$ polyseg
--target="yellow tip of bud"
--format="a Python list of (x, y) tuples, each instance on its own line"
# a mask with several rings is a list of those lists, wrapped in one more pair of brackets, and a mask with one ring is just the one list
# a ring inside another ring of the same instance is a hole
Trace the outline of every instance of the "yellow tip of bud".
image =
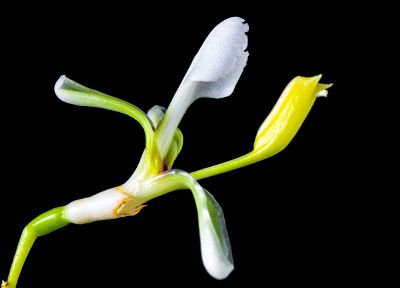
[(309, 112), (317, 97), (321, 96), (326, 97), (328, 93), (327, 90), (333, 84), (319, 84), (322, 75), (318, 75), (313, 77), (305, 77), (297, 76), (287, 85), (274, 107), (259, 129), (254, 144), (254, 150), (260, 150), (264, 159), (273, 155), (284, 149), (290, 142), (298, 131)]

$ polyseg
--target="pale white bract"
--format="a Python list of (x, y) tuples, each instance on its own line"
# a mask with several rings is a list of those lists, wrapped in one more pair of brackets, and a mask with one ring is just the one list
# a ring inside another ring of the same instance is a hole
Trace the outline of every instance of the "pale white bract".
[(237, 17), (233, 17), (225, 20), (215, 27), (208, 36), (193, 60), (174, 97), (158, 130), (157, 140), (161, 156), (165, 156), (173, 135), (188, 107), (198, 98), (222, 98), (231, 95), (240, 77), (247, 62), (248, 54), (245, 50), (248, 42), (246, 33), (249, 28), (242, 18)]

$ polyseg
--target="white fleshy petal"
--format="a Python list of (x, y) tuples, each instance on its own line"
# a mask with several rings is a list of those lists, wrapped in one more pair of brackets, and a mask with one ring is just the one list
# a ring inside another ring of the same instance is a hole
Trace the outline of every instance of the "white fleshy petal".
[(230, 242), (229, 239), (222, 209), (212, 195), (207, 190), (203, 189), (205, 193), (207, 204), (199, 214), (199, 222), (201, 246), (201, 251), (203, 263), (209, 274), (215, 278), (220, 280), (224, 279), (232, 272), (234, 268)]
[(157, 141), (162, 158), (166, 155), (174, 133), (187, 109), (196, 99), (205, 97), (210, 98), (222, 98), (231, 95), (240, 77), (247, 62), (248, 54), (245, 50), (248, 42), (246, 33), (249, 28), (242, 18), (237, 17), (233, 17), (225, 20), (215, 27), (208, 36), (193, 60), (168, 109), (165, 116), (157, 130)]
[(197, 97), (200, 98), (206, 97), (215, 98), (222, 98), (231, 95), (241, 75), (246, 64), (248, 52), (245, 52), (246, 57), (242, 57), (238, 59), (234, 70), (229, 74), (225, 77), (217, 81), (205, 82), (200, 82), (197, 88)]
[(201, 252), (203, 264), (209, 274), (216, 279), (221, 280), (225, 279), (232, 272), (234, 268), (233, 264), (229, 261), (222, 255), (220, 251), (213, 235), (213, 231), (208, 227), (204, 227), (200, 234), (201, 248)]
[(224, 279), (231, 273), (234, 268), (231, 247), (224, 217), (222, 209), (212, 195), (206, 190), (187, 172), (180, 170), (171, 170), (147, 181), (138, 189), (133, 194), (134, 198), (143, 203), (160, 196), (178, 189), (189, 188), (193, 195), (195, 202), (197, 211), (200, 237), (202, 261), (206, 269), (211, 276), (217, 279)]
[[(236, 80), (226, 84), (234, 86), (239, 78), (248, 57), (248, 53), (243, 51), (247, 48), (247, 35), (245, 34), (249, 29), (248, 24), (244, 24), (244, 19), (237, 17), (233, 17), (225, 20), (219, 24), (213, 29), (204, 42), (191, 64), (184, 80), (207, 82), (214, 82), (222, 80), (227, 77), (232, 73), (237, 74)], [(202, 96), (205, 97), (211, 97), (215, 98), (215, 96)], [(218, 97), (229, 96), (227, 95), (222, 95)], [(233, 88), (227, 90), (233, 91)]]

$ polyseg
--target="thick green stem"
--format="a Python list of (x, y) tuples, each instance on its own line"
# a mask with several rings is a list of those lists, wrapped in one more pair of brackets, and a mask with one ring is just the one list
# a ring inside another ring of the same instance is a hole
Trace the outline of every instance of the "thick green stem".
[(17, 284), (18, 280), (20, 274), (26, 259), (37, 237), (43, 236), (61, 228), (69, 224), (69, 221), (65, 218), (64, 213), (64, 207), (59, 207), (51, 210), (42, 214), (30, 222), (24, 229), (20, 238), (18, 245), (8, 277), (7, 286), (3, 287), (11, 288), (15, 288)]

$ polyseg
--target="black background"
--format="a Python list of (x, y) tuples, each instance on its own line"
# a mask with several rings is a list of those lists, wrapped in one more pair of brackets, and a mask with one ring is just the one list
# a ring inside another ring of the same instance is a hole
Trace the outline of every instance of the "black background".
[[(249, 24), (249, 62), (232, 96), (221, 100), (201, 99), (190, 107), (180, 126), (184, 134), (184, 147), (174, 166), (189, 172), (242, 155), (251, 149), (256, 132), (287, 83), (297, 75), (310, 76), (322, 73), (324, 83), (334, 83), (326, 100), (319, 98), (296, 137), (285, 150), (275, 157), (242, 169), (201, 181), (202, 185), (214, 195), (224, 210), (235, 262), (235, 271), (224, 281), (213, 280), (206, 272), (201, 262), (196, 212), (191, 192), (181, 191), (155, 199), (138, 216), (80, 226), (73, 225), (37, 240), (19, 281), (20, 287), (118, 287), (168, 285), (206, 285), (210, 287), (231, 287), (236, 284), (283, 286), (287, 284), (325, 284), (340, 283), (349, 276), (356, 282), (358, 246), (352, 239), (358, 216), (353, 215), (354, 198), (344, 180), (351, 177), (351, 163), (343, 161), (343, 150), (351, 150), (351, 141), (343, 142), (344, 104), (352, 99), (350, 79), (360, 70), (358, 52), (366, 27), (347, 6), (333, 11), (328, 6), (284, 5), (278, 8), (243, 8), (174, 11), (175, 13), (120, 7), (117, 11), (106, 8), (100, 13), (64, 7), (64, 12), (18, 15), (7, 23), (4, 39), (4, 54), (1, 114), (2, 128), (2, 190), (0, 194), (0, 278), (6, 278), (20, 233), (28, 222), (42, 212), (123, 183), (134, 171), (144, 146), (144, 135), (139, 125), (124, 115), (103, 110), (71, 106), (58, 100), (53, 91), (54, 84), (61, 74), (87, 86), (131, 102), (146, 111), (155, 104), (167, 106), (199, 47), (213, 27), (228, 16), (242, 16)], [(345, 124), (356, 128), (358, 123)]]

